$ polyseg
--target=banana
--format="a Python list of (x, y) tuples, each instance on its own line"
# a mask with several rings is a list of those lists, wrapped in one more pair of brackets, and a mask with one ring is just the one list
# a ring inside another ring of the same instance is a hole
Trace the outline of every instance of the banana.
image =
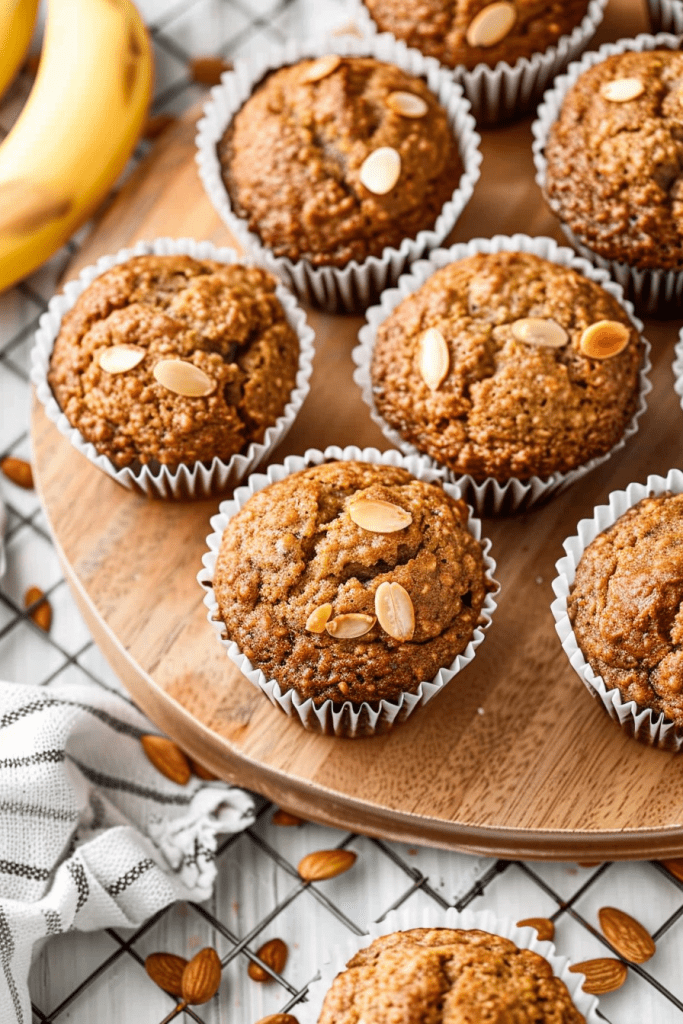
[(131, 0), (49, 0), (43, 48), (36, 80), (21, 115), (0, 147), (0, 292), (25, 277), (61, 247), (102, 201), (125, 165), (144, 124), (152, 92), (153, 74), (152, 48), (143, 22)]
[(0, 5), (0, 97), (13, 80), (25, 57), (33, 32), (39, 0), (8, 0)]

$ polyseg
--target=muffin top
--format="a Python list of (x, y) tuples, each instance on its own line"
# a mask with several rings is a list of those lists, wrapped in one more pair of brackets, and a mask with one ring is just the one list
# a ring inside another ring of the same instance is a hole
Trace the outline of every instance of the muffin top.
[(118, 467), (149, 463), (176, 464), (229, 458), (263, 436), (285, 408), (297, 375), (299, 342), (275, 293), (276, 279), (262, 269), (194, 259), (184, 255), (144, 255), (117, 265), (96, 279), (84, 291), (64, 318), (52, 354), (48, 380), (58, 402), (72, 426)]
[[(450, 264), (433, 274), (417, 292), (404, 299), (378, 329), (371, 370), (375, 403), (380, 414), (404, 439), (458, 473), (471, 474), (476, 480), (542, 477), (568, 471), (610, 450), (622, 435), (636, 408), (643, 344), (618, 301), (596, 283), (573, 270), (525, 253), (479, 254)], [(598, 351), (592, 344), (586, 347), (586, 329), (607, 320), (612, 333), (624, 347), (609, 358), (592, 358), (583, 351)]]
[(617, 54), (583, 72), (564, 100), (558, 119), (552, 127), (546, 148), (547, 170), (545, 190), (550, 206), (584, 244), (600, 255), (640, 268), (682, 269), (683, 262), (683, 54), (666, 50)]
[(477, 625), (488, 587), (480, 544), (467, 530), (468, 510), (464, 502), (450, 498), (439, 485), (419, 481), (402, 468), (351, 461), (330, 462), (298, 472), (254, 494), (225, 527), (214, 576), (214, 590), (227, 637), (237, 643), (245, 655), (284, 691), (292, 689), (317, 703), (393, 699), (427, 681), (465, 649)]
[(580, 649), (596, 674), (601, 675), (608, 689), (618, 688), (625, 700), (634, 700), (640, 708), (651, 708), (683, 727), (683, 494), (667, 494), (645, 498), (628, 510), (610, 527), (595, 538), (582, 555), (568, 602), (568, 611)]
[(503, 1024), (585, 1024), (585, 1018), (575, 1007), (563, 981), (555, 977), (547, 960), (533, 951), (518, 948), (508, 939), (479, 930), (428, 929), (418, 928), (383, 936), (355, 954), (334, 981), (325, 998), (318, 1024), (382, 1024)]
[(494, 67), (501, 60), (513, 65), (518, 59), (542, 52), (557, 42), (560, 37), (569, 33), (579, 24), (587, 12), (589, 0), (516, 0), (512, 2), (492, 2), (488, 0), (420, 0), (416, 3), (407, 3), (403, 0), (363, 0), (380, 31), (389, 31), (413, 47), (451, 67), (462, 66), (470, 70), (481, 63)]
[(305, 60), (270, 74), (237, 113), (217, 147), (223, 178), (235, 213), (248, 220), (249, 226), (276, 255), (320, 265), (343, 267), (351, 260), (363, 261), (370, 255), (380, 256), (386, 246), (398, 247), (404, 238), (414, 238), (420, 230), (433, 228), (443, 206), (457, 188), (462, 171), (457, 142), (451, 131), (446, 113), (424, 81), (395, 66), (369, 58), (328, 56), (315, 60)]

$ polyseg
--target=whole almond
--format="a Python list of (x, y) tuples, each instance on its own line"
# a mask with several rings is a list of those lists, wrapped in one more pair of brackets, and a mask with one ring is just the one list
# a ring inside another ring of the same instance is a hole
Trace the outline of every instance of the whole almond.
[(555, 931), (554, 923), (550, 919), (544, 918), (530, 918), (517, 921), (517, 927), (523, 928), (528, 926), (534, 928), (540, 941), (552, 941), (554, 937)]
[(357, 638), (369, 632), (373, 627), (376, 621), (376, 616), (361, 613), (348, 613), (337, 616), (326, 623), (325, 628), (330, 635), (338, 639), (346, 639)]
[(303, 823), (303, 819), (282, 809), (278, 809), (272, 816), (272, 821), (274, 825), (285, 827), (290, 827), (297, 826)]
[(419, 365), (421, 376), (430, 390), (437, 391), (448, 373), (450, 364), (450, 357), (448, 347), (442, 334), (437, 328), (429, 328), (421, 336), (419, 346)]
[(32, 489), (34, 485), (31, 466), (27, 461), (11, 456), (7, 456), (0, 461), (0, 469), (5, 476), (13, 483), (25, 489)]
[(410, 596), (404, 588), (397, 582), (383, 582), (377, 589), (375, 596), (375, 610), (379, 623), (383, 630), (395, 639), (404, 642), (411, 640), (414, 634), (415, 626), (415, 619), (414, 608)]
[(141, 744), (149, 760), (161, 774), (179, 785), (186, 785), (191, 776), (191, 770), (189, 762), (186, 756), (174, 742), (168, 738), (150, 734), (141, 737)]
[(595, 995), (599, 995), (614, 991), (621, 987), (626, 979), (628, 972), (626, 965), (619, 960), (611, 958), (597, 958), (569, 966), (569, 971), (575, 973), (581, 973), (585, 975), (585, 980), (582, 986), (583, 991)]
[(99, 358), (99, 367), (107, 373), (114, 375), (127, 372), (139, 364), (144, 359), (145, 350), (139, 346), (126, 344), (117, 344), (104, 349)]
[(318, 634), (324, 632), (327, 623), (332, 613), (332, 604), (326, 603), (319, 606), (312, 611), (306, 620), (305, 629), (310, 632)]
[(166, 952), (160, 952), (149, 955), (145, 961), (145, 969), (150, 978), (163, 990), (172, 995), (182, 998), (182, 987), (181, 983), (184, 970), (188, 962), (185, 958)]
[(401, 507), (391, 502), (379, 499), (367, 498), (360, 498), (350, 504), (348, 511), (350, 517), (355, 524), (370, 532), (381, 533), (392, 533), (404, 529), (413, 522), (412, 515)]
[(298, 873), (303, 880), (308, 882), (326, 880), (338, 876), (351, 868), (357, 859), (357, 854), (352, 851), (341, 849), (317, 851), (306, 856), (301, 860), (298, 866)]
[(198, 367), (192, 363), (179, 359), (165, 359), (158, 361), (153, 370), (153, 374), (158, 383), (173, 393), (192, 398), (204, 397), (215, 389), (215, 381)]
[(220, 84), (222, 73), (232, 70), (233, 64), (218, 56), (206, 56), (193, 58), (189, 63), (189, 70), (191, 78), (195, 83), (211, 86)]
[(206, 781), (217, 781), (219, 777), (194, 759), (188, 756), (188, 762), (192, 772), (196, 777)]
[(220, 959), (214, 948), (206, 947), (196, 954), (186, 966), (182, 974), (181, 987), (182, 998), (190, 1005), (200, 1005), (209, 1001), (216, 993), (220, 985), (222, 967)]
[(639, 964), (648, 961), (654, 954), (656, 949), (654, 941), (645, 928), (636, 920), (621, 910), (611, 907), (604, 907), (597, 912), (603, 933), (615, 950), (628, 961)]
[[(34, 605), (37, 606), (28, 613), (31, 620), (41, 629), (46, 632), (49, 632), (52, 620), (52, 610), (47, 598), (44, 597), (44, 592), (39, 588), (34, 586), (28, 588), (24, 596), (24, 607), (27, 609)], [(39, 601), (42, 603), (36, 605)]]
[[(282, 939), (275, 938), (262, 945), (258, 950), (256, 955), (276, 974), (281, 974), (285, 966), (288, 955), (288, 948)], [(271, 975), (257, 963), (250, 961), (248, 968), (248, 974), (251, 979), (258, 982), (264, 983), (274, 980)]]
[(299, 1024), (298, 1019), (290, 1013), (277, 1013), (265, 1017), (256, 1022), (256, 1024)]
[(326, 77), (337, 69), (342, 61), (341, 57), (335, 54), (329, 54), (316, 59), (308, 68), (302, 76), (301, 81), (307, 84), (319, 81)]
[(660, 861), (663, 867), (679, 881), (683, 882), (683, 858), (676, 858)]

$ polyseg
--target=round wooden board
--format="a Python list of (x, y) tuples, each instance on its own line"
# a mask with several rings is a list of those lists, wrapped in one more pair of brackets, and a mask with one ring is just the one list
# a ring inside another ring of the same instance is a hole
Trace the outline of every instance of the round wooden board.
[[(173, 503), (146, 500), (124, 490), (81, 458), (34, 403), (33, 438), (36, 478), (67, 577), (93, 636), (138, 703), (158, 726), (219, 775), (262, 793), (304, 817), (384, 837), (506, 857), (565, 859), (640, 858), (683, 855), (683, 776), (680, 759), (629, 740), (590, 698), (562, 652), (549, 608), (555, 560), (562, 555), (562, 541), (608, 492), (679, 463), (683, 417), (672, 384), (672, 347), (679, 324), (649, 321), (646, 332), (653, 345), (653, 393), (639, 433), (622, 452), (545, 509), (503, 521), (485, 521), (503, 590), (493, 625), (473, 664), (434, 700), (389, 736), (353, 741), (308, 734), (274, 708), (232, 667), (209, 627), (196, 578), (216, 501)], [(194, 166), (194, 110), (162, 138), (99, 223), (67, 274), (134, 240), (168, 234), (231, 242), (202, 191)], [(368, 415), (353, 380), (350, 355), (361, 319), (310, 312), (318, 343), (312, 391), (289, 437), (274, 458), (333, 443), (388, 446)], [(483, 133), (483, 177), (453, 239), (517, 231), (560, 237), (533, 181), (529, 122)], [(644, 11), (629, 0), (611, 0), (600, 41), (644, 29)]]

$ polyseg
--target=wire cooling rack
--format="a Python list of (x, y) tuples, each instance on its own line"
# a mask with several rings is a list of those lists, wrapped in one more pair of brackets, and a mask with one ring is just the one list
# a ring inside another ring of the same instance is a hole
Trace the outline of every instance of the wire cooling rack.
[[(143, 971), (147, 954), (164, 950), (188, 957), (207, 944), (217, 948), (224, 971), (218, 996), (208, 1004), (179, 1012), (176, 1019), (215, 1024), (250, 1024), (266, 1014), (296, 1010), (325, 956), (350, 933), (361, 936), (370, 924), (401, 905), (414, 909), (417, 921), (424, 906), (488, 909), (508, 918), (549, 917), (555, 922), (557, 950), (575, 961), (616, 954), (599, 932), (597, 912), (605, 904), (622, 908), (641, 921), (657, 941), (657, 954), (644, 966), (628, 965), (628, 978), (621, 990), (601, 998), (601, 1014), (614, 1024), (672, 1024), (683, 1020), (683, 886), (657, 862), (589, 865), (497, 861), (376, 840), (310, 824), (287, 828), (272, 823), (272, 805), (262, 803), (254, 826), (224, 842), (217, 854), (218, 878), (214, 898), (201, 905), (179, 903), (165, 909), (135, 931), (112, 929), (88, 935), (71, 933), (51, 939), (34, 962), (31, 978), (34, 1023), (107, 1024), (133, 1019), (138, 1024), (160, 1024), (176, 1015), (176, 1001), (156, 987)], [(0, 583), (0, 678), (45, 685), (73, 680), (121, 690), (121, 686), (94, 645), (66, 587), (36, 494), (0, 481), (9, 516), (7, 535), (8, 572)], [(189, 78), (187, 67), (190, 56), (218, 53), (228, 58), (257, 48), (261, 41), (283, 40), (287, 35), (336, 28), (350, 21), (343, 0), (145, 0), (140, 4), (155, 46), (157, 77), (154, 112), (181, 112), (205, 92)], [(0, 298), (0, 454), (30, 459), (28, 361), (34, 330), (59, 277), (85, 234), (85, 229), (37, 273)], [(305, 884), (295, 868), (306, 852), (336, 846), (353, 849), (359, 857), (351, 872), (323, 883)], [(290, 949), (282, 975), (265, 968), (272, 982), (258, 985), (246, 973), (264, 940), (281, 937)], [(23, 594), (32, 584), (42, 587), (54, 611), (50, 635), (37, 628), (23, 608)], [(0, 138), (9, 130), (32, 84), (24, 73), (0, 107)], [(147, 149), (140, 144), (131, 167)]]

